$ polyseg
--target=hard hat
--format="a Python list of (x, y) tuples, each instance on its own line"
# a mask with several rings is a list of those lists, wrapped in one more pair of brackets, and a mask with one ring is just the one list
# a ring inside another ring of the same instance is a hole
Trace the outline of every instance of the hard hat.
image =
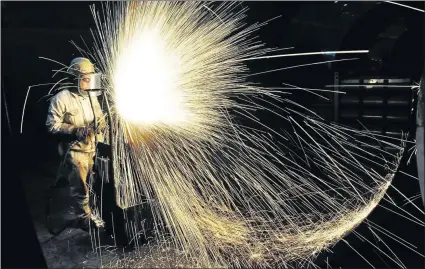
[(72, 60), (68, 68), (68, 72), (76, 76), (77, 76), (83, 73), (89, 73), (94, 72), (94, 66), (89, 59), (82, 57), (77, 57)]

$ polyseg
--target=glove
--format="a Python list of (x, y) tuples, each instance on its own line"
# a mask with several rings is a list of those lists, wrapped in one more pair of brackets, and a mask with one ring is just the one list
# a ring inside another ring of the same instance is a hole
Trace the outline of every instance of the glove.
[(90, 126), (91, 130), (96, 131), (97, 134), (103, 133), (104, 132), (106, 128), (106, 124), (105, 119), (102, 118), (98, 119), (97, 120), (97, 126), (96, 130), (93, 122)]
[(97, 121), (98, 126), (97, 127), (98, 133), (103, 133), (105, 131), (106, 127), (106, 122), (105, 118), (101, 118), (97, 120)]
[(92, 128), (82, 127), (77, 127), (74, 132), (75, 132), (75, 134), (78, 140), (84, 140), (92, 131), (93, 133)]

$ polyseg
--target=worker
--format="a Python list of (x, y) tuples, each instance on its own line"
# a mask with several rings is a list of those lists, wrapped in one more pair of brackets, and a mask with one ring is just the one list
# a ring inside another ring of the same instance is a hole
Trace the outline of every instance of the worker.
[[(57, 177), (57, 181), (64, 178), (68, 181), (71, 196), (75, 204), (69, 222), (76, 225), (79, 228), (86, 230), (90, 224), (102, 227), (102, 221), (97, 215), (92, 213), (89, 202), (89, 188), (87, 181), (93, 169), (96, 146), (96, 142), (103, 142), (104, 137), (103, 132), (105, 129), (105, 119), (99, 102), (97, 98), (89, 94), (88, 90), (90, 85), (91, 74), (94, 73), (94, 65), (86, 58), (79, 57), (73, 59), (68, 69), (68, 73), (75, 76), (75, 84), (71, 87), (63, 90), (58, 93), (51, 99), (46, 122), (46, 125), (50, 134), (59, 135), (60, 140), (59, 147), (59, 155), (63, 158), (61, 164)], [(98, 128), (93, 127), (95, 122)]]

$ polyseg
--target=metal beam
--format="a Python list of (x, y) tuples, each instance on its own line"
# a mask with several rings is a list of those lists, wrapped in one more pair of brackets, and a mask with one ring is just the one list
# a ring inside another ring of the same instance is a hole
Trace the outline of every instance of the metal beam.
[(423, 97), (425, 88), (425, 76), (423, 73), (418, 93), (417, 110), (417, 116), (416, 123), (417, 127), (416, 132), (416, 143), (417, 149), (416, 156), (417, 160), (418, 178), (424, 206), (425, 206), (425, 157), (424, 153), (425, 143), (425, 133), (424, 129), (425, 121), (425, 101)]

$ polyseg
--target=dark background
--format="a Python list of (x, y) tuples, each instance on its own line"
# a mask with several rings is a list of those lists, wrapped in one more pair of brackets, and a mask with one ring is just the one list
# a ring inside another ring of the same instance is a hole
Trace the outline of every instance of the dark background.
[[(23, 248), (37, 246), (36, 238), (30, 233), (33, 229), (26, 215), (25, 197), (20, 195), (19, 173), (28, 168), (43, 174), (40, 163), (56, 157), (56, 143), (45, 132), (44, 125), (48, 102), (39, 99), (46, 94), (48, 87), (33, 88), (29, 95), (22, 134), (20, 134), (20, 122), (23, 105), (28, 86), (52, 82), (52, 70), (57, 68), (56, 64), (37, 58), (42, 56), (68, 64), (72, 58), (80, 54), (69, 41), (82, 45), (82, 37), (89, 45), (91, 39), (90, 28), (95, 28), (88, 2), (2, 2), (1, 54), (2, 92), (2, 250), (22, 254)], [(289, 53), (334, 50), (370, 50), (369, 55), (360, 55), (360, 60), (337, 64), (326, 64), (287, 70), (256, 76), (254, 80), (266, 86), (278, 86), (283, 82), (308, 88), (322, 88), (327, 84), (333, 84), (333, 75), (337, 70), (343, 76), (385, 76), (406, 77), (418, 81), (424, 65), (424, 13), (382, 2), (308, 2), (242, 2), (243, 6), (249, 7), (247, 24), (265, 21), (280, 15), (278, 19), (274, 20), (260, 30), (258, 36), (270, 47), (296, 47), (292, 50), (283, 51)], [(423, 253), (423, 229), (412, 226), (402, 221), (393, 221), (393, 214), (383, 213), (375, 216), (387, 229), (418, 243)], [(333, 57), (315, 56), (309, 57), (305, 56), (255, 61), (249, 65), (253, 72), (334, 59)], [(357, 254), (341, 243), (334, 248), (334, 254), (327, 253), (335, 267), (368, 267)], [(408, 268), (423, 268), (423, 259), (401, 248), (395, 251)], [(28, 249), (24, 252), (28, 256), (24, 259), (9, 258), (19, 267), (35, 267), (37, 251)], [(378, 267), (392, 267), (370, 248), (368, 258)], [(293, 97), (307, 106), (314, 101), (314, 97), (301, 95)], [(352, 245), (362, 248), (364, 254), (366, 245), (350, 235), (348, 239)], [(413, 195), (419, 192), (419, 187), (412, 183), (405, 191)], [(425, 9), (423, 2), (402, 2), (413, 7)], [(3, 263), (4, 267), (12, 267), (12, 264)], [(9, 234), (12, 240), (4, 241)], [(273, 126), (280, 122), (271, 122)], [(7, 254), (2, 254), (3, 261)]]

